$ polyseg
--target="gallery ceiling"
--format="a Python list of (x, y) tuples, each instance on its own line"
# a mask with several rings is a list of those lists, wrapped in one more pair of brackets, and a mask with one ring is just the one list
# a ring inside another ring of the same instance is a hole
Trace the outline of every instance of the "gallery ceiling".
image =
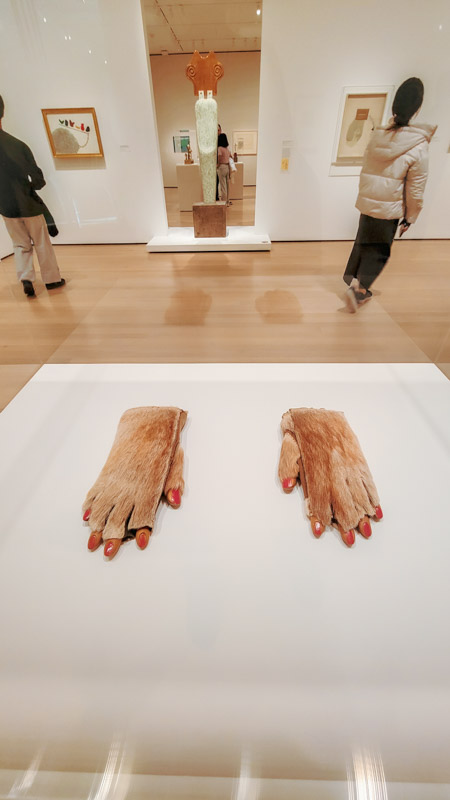
[(146, 28), (150, 55), (181, 53), (191, 53), (196, 49), (203, 53), (212, 50), (216, 52), (259, 51), (261, 46), (262, 3), (254, 0), (239, 0), (232, 3), (223, 0), (170, 0), (142, 0), (143, 17)]

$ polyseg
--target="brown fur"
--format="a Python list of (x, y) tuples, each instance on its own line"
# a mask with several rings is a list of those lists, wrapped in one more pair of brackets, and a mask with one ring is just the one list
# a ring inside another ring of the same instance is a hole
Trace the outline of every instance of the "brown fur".
[(103, 540), (114, 538), (121, 539), (133, 534), (137, 529), (145, 527), (153, 528), (156, 511), (163, 492), (171, 488), (183, 491), (184, 485), (182, 476), (183, 452), (179, 444), (179, 437), (188, 415), (179, 408), (143, 407), (128, 410), (121, 417), (115, 439), (106, 462), (97, 480), (89, 492), (83, 505), (83, 512), (91, 508), (89, 524), (92, 531), (103, 531)]
[[(297, 476), (300, 463), (304, 474), (303, 489), (309, 505), (309, 515), (315, 517), (325, 526), (336, 520), (346, 531), (355, 528), (364, 516), (375, 516), (375, 508), (379, 503), (376, 487), (356, 436), (348, 424), (343, 413), (321, 409), (292, 409), (283, 416), (281, 426), (284, 436), (280, 464), (280, 478)], [(296, 471), (285, 474), (292, 466)], [(296, 453), (292, 444), (293, 438), (297, 448)]]

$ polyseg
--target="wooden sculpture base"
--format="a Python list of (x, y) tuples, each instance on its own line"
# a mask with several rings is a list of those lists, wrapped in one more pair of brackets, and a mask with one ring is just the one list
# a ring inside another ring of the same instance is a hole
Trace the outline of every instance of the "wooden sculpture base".
[(226, 237), (226, 202), (219, 201), (213, 204), (197, 203), (193, 203), (194, 238), (222, 238)]

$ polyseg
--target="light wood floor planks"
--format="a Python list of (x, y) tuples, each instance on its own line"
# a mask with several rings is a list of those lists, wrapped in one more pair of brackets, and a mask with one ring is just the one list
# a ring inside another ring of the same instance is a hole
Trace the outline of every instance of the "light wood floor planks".
[(352, 242), (275, 243), (271, 253), (148, 254), (143, 245), (56, 246), (56, 252), (67, 286), (49, 293), (38, 280), (36, 284), (37, 298), (27, 299), (16, 281), (12, 256), (0, 263), (0, 407), (4, 407), (42, 363), (107, 362), (385, 362), (435, 362), (450, 376), (450, 241), (403, 241), (394, 243), (392, 260), (374, 287), (374, 298), (355, 315), (347, 314), (342, 299), (344, 286), (341, 277)]

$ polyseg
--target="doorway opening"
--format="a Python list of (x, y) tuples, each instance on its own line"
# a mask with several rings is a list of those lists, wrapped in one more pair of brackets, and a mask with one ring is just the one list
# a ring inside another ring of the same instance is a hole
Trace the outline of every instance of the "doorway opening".
[[(176, 3), (171, 0), (142, 0), (143, 19), (147, 34), (167, 215), (169, 228), (193, 228), (192, 204), (203, 200), (195, 123), (195, 97), (192, 84), (185, 75), (185, 70), (195, 49), (205, 56), (212, 49), (224, 67), (224, 77), (219, 81), (217, 90), (218, 121), (229, 142), (229, 146), (237, 164), (229, 183), (229, 199), (231, 203), (227, 209), (227, 226), (251, 228), (255, 220), (256, 177), (257, 167), (261, 33), (262, 5), (253, 1), (230, 5), (224, 2)], [(193, 165), (186, 164), (188, 146), (192, 153)]]

